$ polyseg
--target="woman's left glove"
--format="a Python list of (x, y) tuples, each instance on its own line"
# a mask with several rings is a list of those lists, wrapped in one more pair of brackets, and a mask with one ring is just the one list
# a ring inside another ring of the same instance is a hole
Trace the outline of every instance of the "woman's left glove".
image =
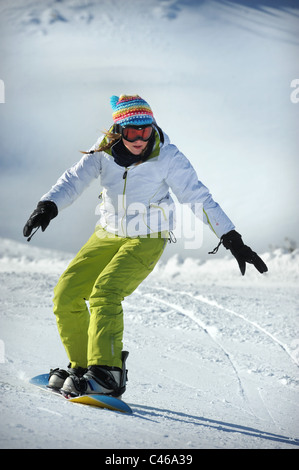
[(245, 274), (246, 266), (246, 262), (254, 265), (257, 270), (261, 273), (267, 272), (268, 268), (261, 258), (249, 247), (244, 244), (242, 238), (240, 234), (234, 230), (232, 230), (220, 238), (225, 248), (230, 250), (232, 254), (236, 259), (238, 263), (240, 270), (243, 276)]

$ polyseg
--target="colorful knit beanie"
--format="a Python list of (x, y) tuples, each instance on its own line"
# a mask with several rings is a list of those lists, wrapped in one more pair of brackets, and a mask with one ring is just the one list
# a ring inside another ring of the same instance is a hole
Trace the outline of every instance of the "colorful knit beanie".
[(114, 95), (110, 98), (110, 102), (113, 110), (112, 116), (115, 124), (119, 124), (124, 127), (131, 125), (135, 125), (133, 126), (152, 124), (154, 119), (153, 117), (153, 113), (148, 103), (141, 98), (140, 96), (136, 95), (130, 96), (126, 95), (122, 95), (118, 97)]

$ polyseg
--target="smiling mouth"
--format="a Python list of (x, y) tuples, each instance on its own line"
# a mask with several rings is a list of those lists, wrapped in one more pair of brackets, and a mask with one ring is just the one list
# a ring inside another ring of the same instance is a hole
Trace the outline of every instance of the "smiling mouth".
[(139, 150), (143, 148), (143, 146), (141, 145), (135, 145), (132, 147), (136, 150)]

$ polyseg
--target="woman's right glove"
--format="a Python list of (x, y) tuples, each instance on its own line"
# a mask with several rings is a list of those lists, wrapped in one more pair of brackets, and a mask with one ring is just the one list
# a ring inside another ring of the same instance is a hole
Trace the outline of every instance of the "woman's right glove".
[(229, 249), (234, 257), (235, 257), (238, 263), (240, 270), (243, 276), (245, 274), (246, 266), (246, 262), (254, 265), (257, 270), (261, 273), (267, 272), (268, 270), (267, 266), (263, 261), (251, 248), (244, 244), (242, 238), (240, 234), (234, 230), (232, 230), (226, 234), (221, 237), (221, 241), (226, 249)]
[(49, 224), (52, 219), (58, 215), (58, 210), (56, 204), (52, 201), (41, 201), (37, 204), (37, 208), (33, 212), (26, 223), (23, 229), (23, 234), (25, 237), (29, 237), (33, 229), (41, 227), (42, 231), (45, 231)]

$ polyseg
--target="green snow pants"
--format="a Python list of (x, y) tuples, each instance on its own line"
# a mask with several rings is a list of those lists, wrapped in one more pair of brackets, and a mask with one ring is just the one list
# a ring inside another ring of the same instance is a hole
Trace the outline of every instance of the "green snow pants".
[[(101, 227), (97, 226), (95, 232), (74, 258), (60, 278), (58, 283), (54, 290), (54, 312), (56, 316), (58, 330), (72, 367), (87, 367), (91, 365), (104, 365), (122, 367), (121, 359), (123, 331), (123, 312), (121, 303), (126, 296), (130, 295), (151, 272), (162, 254), (167, 240), (167, 233), (160, 233), (146, 237), (126, 238), (119, 237), (107, 232)], [(89, 310), (86, 302), (89, 301)]]

